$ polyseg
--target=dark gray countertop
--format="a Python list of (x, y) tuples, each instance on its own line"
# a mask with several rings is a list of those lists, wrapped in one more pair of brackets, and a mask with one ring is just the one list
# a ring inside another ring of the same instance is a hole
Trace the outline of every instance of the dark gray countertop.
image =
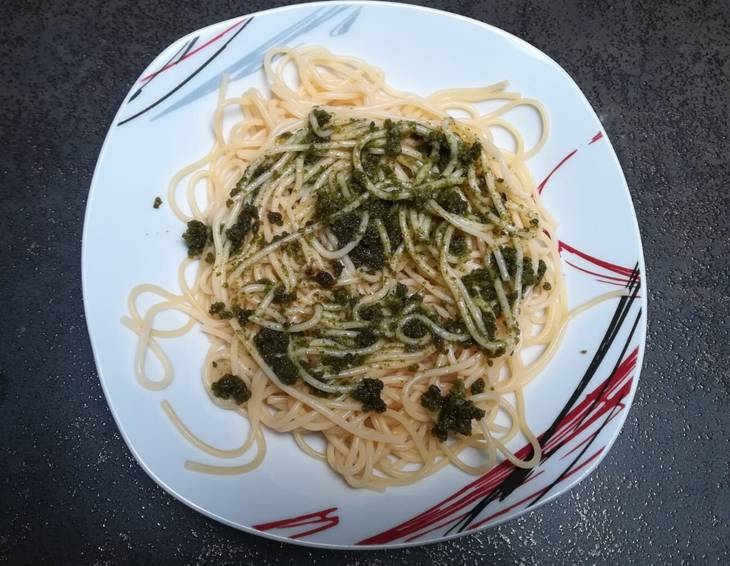
[(730, 132), (730, 8), (727, 2), (441, 1), (430, 5), (483, 20), (518, 35), (550, 55), (572, 75), (600, 116), (619, 156), (634, 199), (644, 243), (650, 293), (648, 346), (638, 394), (620, 438), (598, 470), (571, 492), (535, 512), (497, 528), (448, 543), (399, 551), (363, 553), (311, 550), (254, 537), (213, 522), (166, 495), (136, 464), (120, 437), (101, 393), (86, 332), (80, 289), (80, 242), (86, 195), (101, 142), (119, 104), (142, 68), (175, 38), (208, 24), (285, 2), (5, 0), (0, 7), (3, 30), (0, 72), (0, 132), (1, 172), (0, 286), (3, 302), (0, 342), (0, 563), (22, 564), (273, 563), (368, 564), (444, 563), (481, 564), (639, 564), (728, 563), (730, 559), (730, 426), (728, 229)]

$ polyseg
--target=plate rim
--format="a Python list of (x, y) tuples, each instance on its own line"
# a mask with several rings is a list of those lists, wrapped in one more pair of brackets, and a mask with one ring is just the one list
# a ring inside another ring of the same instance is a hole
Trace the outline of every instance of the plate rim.
[(97, 189), (100, 167), (114, 132), (113, 126), (117, 123), (124, 109), (123, 102), (134, 92), (138, 77), (132, 84), (111, 121), (98, 155), (87, 194), (81, 241), (81, 284), (85, 323), (97, 374), (106, 402), (120, 435), (136, 462), (157, 485), (178, 501), (211, 519), (252, 535), (305, 547), (335, 550), (358, 550), (362, 551), (406, 548), (444, 542), (481, 532), (518, 518), (543, 506), (570, 491), (595, 471), (611, 450), (625, 424), (636, 394), (645, 355), (648, 324), (648, 288), (642, 239), (633, 199), (620, 162), (603, 124), (582, 90), (568, 72), (548, 54), (518, 36), (486, 22), (445, 10), (399, 2), (376, 0), (320, 0), (309, 3), (299, 3), (247, 13), (207, 25), (182, 35), (169, 43), (158, 52), (142, 70), (138, 78), (171, 46), (191, 36), (203, 33), (210, 29), (247, 18), (309, 7), (324, 6), (382, 6), (426, 12), (472, 24), (517, 42), (523, 46), (540, 54), (572, 84), (585, 106), (601, 125), (604, 131), (604, 141), (608, 144), (613, 165), (620, 173), (624, 194), (628, 199), (633, 222), (634, 239), (638, 244), (638, 264), (641, 276), (640, 289), (640, 316), (638, 334), (639, 345), (634, 378), (629, 392), (626, 396), (626, 410), (605, 445), (605, 449), (576, 475), (574, 481), (557, 489), (530, 507), (466, 531), (419, 541), (377, 544), (348, 544), (319, 542), (293, 538), (259, 530), (251, 526), (239, 524), (204, 508), (177, 492), (153, 471), (143, 460), (128, 436), (115, 409), (101, 370), (101, 357), (93, 337), (87, 312), (91, 310), (88, 303), (87, 260), (91, 203), (94, 197), (101, 189)]

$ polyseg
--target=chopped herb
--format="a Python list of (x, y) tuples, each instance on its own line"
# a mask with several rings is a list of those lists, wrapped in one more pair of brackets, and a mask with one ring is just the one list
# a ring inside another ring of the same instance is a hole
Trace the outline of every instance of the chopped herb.
[(384, 386), (381, 380), (369, 378), (363, 378), (357, 385), (350, 395), (356, 400), (362, 402), (362, 410), (368, 412), (376, 412), (381, 413), (386, 411), (387, 407), (385, 403), (380, 396)]
[(549, 291), (552, 289), (552, 285), (548, 282), (544, 282), (546, 283), (543, 283), (542, 287), (544, 290)]
[(584, 349), (580, 351), (581, 354), (585, 354), (588, 352), (586, 351), (588, 350)]
[(208, 252), (205, 257), (205, 261), (210, 264), (213, 264), (215, 260), (215, 256), (212, 252)]
[(197, 220), (192, 220), (187, 223), (187, 228), (182, 237), (188, 248), (188, 256), (192, 258), (200, 256), (206, 245), (210, 234), (210, 230), (204, 223)]
[(154, 198), (153, 207), (155, 209), (159, 209), (163, 202), (161, 198), (158, 196)]
[(344, 269), (344, 265), (341, 261), (337, 261), (333, 263), (332, 267), (332, 271), (335, 278), (339, 278), (342, 273)]
[(211, 364), (213, 368), (217, 368), (218, 366), (218, 365), (217, 361), (213, 360)]
[(244, 403), (250, 399), (251, 393), (243, 380), (239, 377), (229, 373), (225, 375), (212, 384), (212, 390), (215, 396), (224, 399), (232, 399), (239, 405)]

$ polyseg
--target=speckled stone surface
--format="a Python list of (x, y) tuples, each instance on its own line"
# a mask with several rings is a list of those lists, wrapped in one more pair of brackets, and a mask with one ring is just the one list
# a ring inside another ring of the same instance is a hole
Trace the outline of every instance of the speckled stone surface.
[(0, 72), (0, 208), (0, 288), (3, 306), (0, 327), (0, 564), (123, 564), (448, 564), (727, 564), (730, 560), (730, 426), (728, 221), (730, 187), (730, 6), (727, 2), (443, 1), (431, 5), (486, 21), (520, 36), (549, 54), (573, 76), (598, 112), (617, 151), (632, 192), (644, 242), (650, 292), (648, 345), (638, 395), (619, 440), (597, 471), (567, 495), (511, 523), (452, 542), (399, 551), (362, 553), (312, 550), (250, 536), (211, 521), (168, 496), (137, 466), (116, 430), (99, 385), (85, 327), (80, 284), (80, 242), (85, 201), (98, 151), (115, 111), (141, 69), (175, 38), (205, 25), (284, 2), (6, 0), (0, 4), (3, 31)]

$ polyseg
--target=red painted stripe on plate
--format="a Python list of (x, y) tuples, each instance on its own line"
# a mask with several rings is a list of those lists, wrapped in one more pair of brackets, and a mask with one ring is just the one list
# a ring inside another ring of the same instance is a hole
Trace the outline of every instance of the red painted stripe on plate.
[(554, 173), (566, 162), (574, 155), (579, 151), (576, 149), (566, 155), (550, 172), (545, 178), (537, 187), (537, 192), (541, 194), (545, 187), (545, 186)]
[(596, 142), (602, 139), (603, 139), (604, 135), (602, 131), (599, 131), (598, 133), (594, 135), (592, 139), (589, 141), (588, 145), (591, 145)]
[(578, 256), (596, 265), (618, 274), (630, 277), (634, 273), (634, 269), (628, 268), (599, 259), (581, 251), (561, 240), (558, 243), (559, 252), (565, 250)]
[[(571, 441), (604, 414), (618, 406), (630, 391), (633, 379), (629, 375), (636, 365), (638, 354), (638, 345), (622, 362), (613, 374), (606, 379), (567, 414), (559, 426), (559, 430), (543, 448), (545, 452)], [(451, 516), (488, 494), (511, 472), (514, 466), (506, 460), (476, 480), (468, 484), (450, 496), (413, 518), (383, 532), (362, 540), (357, 544), (382, 544), (406, 537), (417, 538), (423, 535), (423, 530), (445, 520), (453, 522)], [(528, 444), (514, 454), (520, 459), (529, 454), (531, 448)], [(595, 407), (597, 398), (605, 401)], [(586, 419), (592, 408), (594, 412)], [(573, 470), (567, 477), (577, 470)]]
[(576, 269), (588, 274), (596, 276), (609, 281), (601, 281), (610, 283), (612, 280), (616, 284), (623, 286), (626, 286), (629, 281), (629, 277), (617, 277), (603, 274), (586, 269), (571, 262), (565, 259), (565, 263)]
[(320, 524), (318, 527), (291, 535), (290, 538), (299, 538), (319, 532), (333, 527), (339, 524), (339, 516), (330, 514), (337, 512), (337, 506), (319, 511), (290, 518), (253, 525), (253, 528), (263, 531), (267, 531), (273, 529), (282, 529), (299, 527)]
[(167, 64), (158, 70), (147, 75), (141, 78), (138, 82), (144, 82), (150, 80), (165, 71), (185, 60), (193, 56), (217, 41), (225, 35), (247, 20), (244, 18), (233, 24), (198, 47), (192, 50), (178, 60), (171, 62)]
[[(545, 487), (520, 500), (514, 504), (491, 515), (473, 524), (471, 530), (476, 529), (480, 526), (500, 516), (505, 514), (514, 509), (526, 503), (543, 494), (549, 487)], [(574, 475), (587, 466), (603, 452), (606, 446), (600, 448), (592, 455), (589, 458), (566, 474), (563, 478), (564, 480)]]

